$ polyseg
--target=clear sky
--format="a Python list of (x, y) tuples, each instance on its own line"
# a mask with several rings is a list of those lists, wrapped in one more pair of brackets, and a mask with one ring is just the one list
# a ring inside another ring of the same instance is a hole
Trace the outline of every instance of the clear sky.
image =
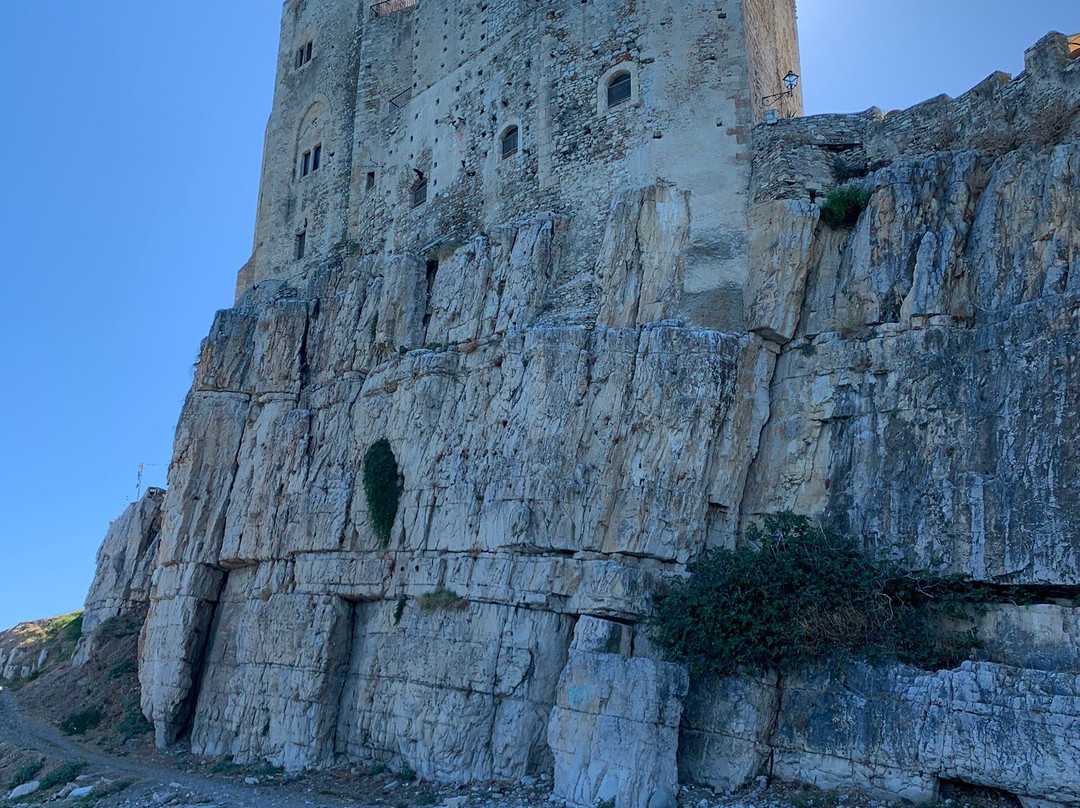
[[(138, 466), (148, 464), (145, 483), (163, 485), (177, 416), (191, 379), (191, 365), (216, 309), (230, 305), (236, 272), (250, 253), (263, 132), (271, 101), (280, 9), (278, 0), (225, 0), (214, 5), (126, 0), (0, 0), (0, 111), (0, 153), (5, 156), (6, 187), (0, 197), (4, 241), (0, 256), (0, 344), (5, 345), (0, 402), (0, 627), (79, 608), (92, 578), (96, 549), (107, 527), (134, 496)], [(906, 0), (801, 0), (802, 77), (808, 113), (902, 108), (942, 92), (957, 95), (997, 69), (1020, 72), (1024, 50), (1049, 30), (1080, 33), (1078, 0)]]

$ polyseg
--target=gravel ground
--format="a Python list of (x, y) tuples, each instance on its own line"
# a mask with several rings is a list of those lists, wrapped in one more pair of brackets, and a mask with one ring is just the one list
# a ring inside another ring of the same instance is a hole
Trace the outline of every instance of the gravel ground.
[[(563, 808), (564, 803), (551, 795), (551, 781), (546, 775), (517, 782), (451, 787), (426, 782), (410, 782), (382, 768), (339, 770), (293, 775), (265, 767), (245, 767), (197, 758), (182, 748), (162, 752), (143, 742), (107, 750), (76, 742), (22, 709), (12, 692), (0, 689), (0, 808), (34, 808), (54, 801), (68, 808), (362, 808)], [(888, 803), (800, 786), (776, 784), (767, 787), (761, 777), (755, 788), (732, 794), (684, 786), (678, 795), (680, 808), (886, 808)], [(15, 785), (12, 774), (27, 763), (43, 765), (33, 777), (40, 780), (58, 772), (68, 775), (24, 798), (3, 799)], [(956, 795), (933, 808), (1019, 808), (1013, 800), (986, 792)]]

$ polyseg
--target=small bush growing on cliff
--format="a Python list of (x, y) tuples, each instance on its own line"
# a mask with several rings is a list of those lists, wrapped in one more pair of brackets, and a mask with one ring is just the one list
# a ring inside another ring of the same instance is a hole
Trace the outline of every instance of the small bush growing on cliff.
[(396, 459), (389, 441), (384, 438), (375, 442), (365, 453), (362, 466), (363, 482), (369, 514), (374, 530), (382, 548), (389, 545), (393, 524), (396, 518), (400, 498), (399, 473)]
[(421, 612), (426, 613), (442, 610), (449, 610), (462, 611), (468, 607), (468, 601), (457, 593), (443, 586), (439, 586), (435, 590), (421, 595), (417, 601)]
[[(748, 529), (745, 543), (736, 550), (710, 550), (691, 566), (689, 578), (674, 581), (656, 597), (650, 633), (658, 644), (695, 673), (731, 674), (744, 670), (787, 672), (819, 660), (844, 654), (875, 658), (893, 658), (926, 668), (951, 667), (966, 657), (974, 643), (973, 631), (962, 628), (971, 605), (987, 598), (979, 585), (960, 578), (922, 578), (865, 555), (855, 541), (832, 530), (815, 527), (806, 518), (787, 513), (766, 517), (761, 526)], [(950, 620), (962, 627), (946, 628)]]
[(854, 225), (869, 203), (871, 192), (868, 188), (850, 184), (841, 186), (828, 193), (825, 200), (821, 205), (821, 220), (830, 227), (835, 228)]

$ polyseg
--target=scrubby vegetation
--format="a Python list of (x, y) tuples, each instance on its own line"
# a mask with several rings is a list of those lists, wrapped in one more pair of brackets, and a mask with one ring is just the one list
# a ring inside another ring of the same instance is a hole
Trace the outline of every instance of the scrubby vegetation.
[(363, 482), (369, 514), (373, 529), (382, 547), (388, 547), (400, 500), (399, 470), (392, 448), (388, 440), (384, 438), (375, 442), (365, 453), (362, 464)]
[(17, 769), (8, 782), (8, 790), (14, 789), (23, 784), (32, 781), (35, 776), (41, 771), (44, 766), (44, 760), (36, 760), (28, 763)]
[(690, 566), (690, 577), (672, 582), (656, 596), (650, 631), (657, 644), (696, 673), (731, 674), (745, 670), (787, 672), (823, 660), (854, 656), (874, 660), (894, 659), (928, 669), (949, 668), (966, 658), (976, 643), (971, 618), (984, 603), (1023, 594), (997, 590), (960, 577), (933, 577), (910, 573), (892, 563), (874, 559), (862, 551), (857, 542), (830, 529), (814, 526), (806, 517), (782, 514), (765, 518), (761, 526), (750, 528), (738, 550), (710, 550)]
[(853, 226), (869, 203), (871, 192), (868, 188), (853, 184), (845, 184), (829, 192), (821, 206), (820, 215), (823, 222), (833, 228)]
[(61, 731), (67, 735), (83, 735), (89, 730), (97, 728), (105, 717), (100, 709), (94, 707), (68, 715), (59, 725)]
[(62, 786), (73, 781), (86, 768), (87, 764), (83, 762), (70, 762), (61, 765), (51, 771), (44, 777), (40, 780), (40, 788), (43, 792), (58, 786)]
[(430, 613), (441, 610), (448, 610), (463, 611), (468, 605), (468, 601), (454, 591), (443, 586), (439, 586), (435, 590), (421, 595), (418, 600), (420, 610), (424, 613)]

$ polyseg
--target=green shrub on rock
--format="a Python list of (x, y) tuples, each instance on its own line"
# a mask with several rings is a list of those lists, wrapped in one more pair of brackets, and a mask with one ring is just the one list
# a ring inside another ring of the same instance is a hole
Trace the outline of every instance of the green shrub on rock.
[[(960, 578), (920, 577), (866, 555), (854, 540), (829, 529), (816, 527), (806, 518), (787, 513), (766, 517), (760, 527), (751, 527), (740, 548), (709, 550), (689, 567), (690, 577), (673, 581), (657, 595), (649, 632), (657, 644), (694, 673), (732, 674), (743, 670), (787, 672), (838, 655), (855, 655), (872, 659), (891, 658), (928, 668), (952, 667), (967, 656), (974, 644), (973, 630), (965, 629), (963, 619), (982, 598), (980, 586)], [(959, 628), (947, 628), (950, 619)]]
[(820, 207), (821, 220), (831, 228), (849, 227), (854, 225), (869, 203), (872, 191), (858, 185), (843, 185), (830, 192)]
[(384, 438), (375, 442), (365, 453), (362, 466), (363, 482), (369, 514), (373, 529), (382, 547), (388, 547), (400, 500), (399, 472), (395, 456), (388, 440)]

